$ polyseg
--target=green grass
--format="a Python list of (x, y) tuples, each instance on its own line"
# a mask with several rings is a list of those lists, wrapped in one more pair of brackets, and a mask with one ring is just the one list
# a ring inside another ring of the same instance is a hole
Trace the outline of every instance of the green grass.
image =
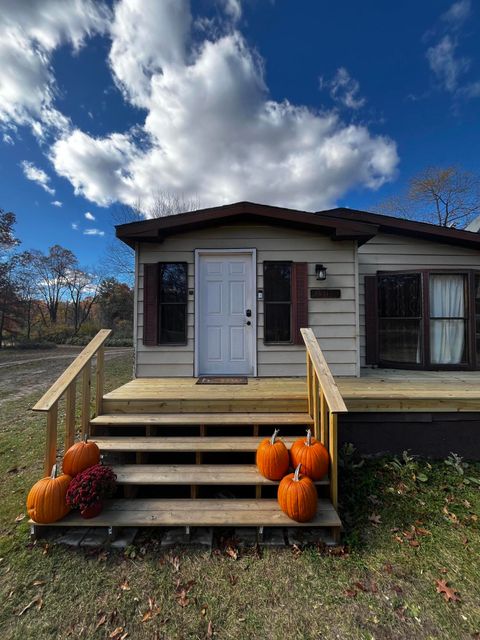
[[(480, 638), (479, 522), (480, 496), (479, 486), (442, 462), (404, 461), (396, 465), (387, 460), (367, 461), (359, 468), (350, 460), (342, 471), (343, 518), (346, 525), (345, 545), (331, 552), (318, 548), (240, 551), (236, 559), (225, 550), (236, 542), (223, 539), (213, 554), (197, 551), (162, 552), (155, 531), (145, 533), (127, 553), (73, 550), (40, 542), (33, 544), (29, 542), (27, 521), (14, 522), (23, 512), (27, 490), (41, 474), (44, 442), (44, 417), (28, 411), (39, 393), (3, 404), (0, 431), (0, 635), (2, 639), (121, 638), (127, 631), (129, 639), (284, 639), (288, 640), (414, 638)], [(119, 358), (107, 364), (108, 389), (130, 379), (131, 359)], [(448, 603), (435, 587), (439, 578), (457, 590), (460, 601)], [(464, 476), (479, 478), (480, 465), (470, 465)]]

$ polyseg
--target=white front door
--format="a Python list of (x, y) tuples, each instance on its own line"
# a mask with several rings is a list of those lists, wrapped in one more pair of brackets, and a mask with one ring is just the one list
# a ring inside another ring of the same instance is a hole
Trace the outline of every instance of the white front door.
[(256, 323), (255, 302), (255, 259), (254, 252), (204, 252), (198, 251), (197, 257), (196, 298), (197, 371), (197, 375), (254, 375)]

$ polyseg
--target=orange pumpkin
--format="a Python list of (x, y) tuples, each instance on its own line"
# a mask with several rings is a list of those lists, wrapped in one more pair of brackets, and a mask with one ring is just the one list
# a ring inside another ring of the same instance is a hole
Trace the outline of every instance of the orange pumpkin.
[(84, 470), (99, 463), (100, 461), (100, 451), (95, 442), (88, 442), (88, 436), (85, 435), (84, 440), (73, 445), (68, 449), (64, 455), (63, 462), (63, 472), (73, 477)]
[(300, 475), (301, 463), (296, 468), (294, 473), (289, 474), (284, 477), (280, 483), (278, 491), (278, 501), (281, 509), (288, 517), (298, 522), (308, 522), (316, 515), (318, 497), (316, 488), (311, 479), (304, 475)]
[(71, 476), (63, 474), (57, 477), (57, 465), (54, 465), (50, 476), (45, 477), (34, 484), (29, 493), (27, 499), (27, 510), (30, 517), (34, 522), (45, 524), (54, 522), (62, 518), (70, 511), (70, 507), (66, 504), (66, 495), (69, 484), (71, 480)]
[(323, 478), (328, 471), (329, 465), (329, 455), (327, 450), (323, 444), (311, 435), (311, 431), (308, 429), (306, 438), (301, 438), (294, 442), (290, 451), (291, 460), (293, 468), (297, 467), (301, 463), (304, 474), (313, 480), (319, 480)]
[(261, 474), (265, 477), (271, 480), (280, 480), (289, 469), (289, 456), (288, 451), (284, 443), (276, 437), (280, 431), (276, 429), (271, 438), (264, 439), (257, 448), (256, 459), (257, 466)]

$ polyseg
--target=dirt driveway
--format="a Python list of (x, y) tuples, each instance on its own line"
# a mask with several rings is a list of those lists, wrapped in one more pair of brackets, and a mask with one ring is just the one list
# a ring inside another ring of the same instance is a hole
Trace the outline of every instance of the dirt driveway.
[[(67, 367), (81, 351), (82, 347), (62, 346), (55, 349), (28, 351), (5, 350), (0, 353), (0, 407), (8, 400), (19, 399), (36, 391), (41, 395)], [(132, 348), (117, 348), (113, 347), (105, 349), (105, 357), (107, 361), (117, 357), (134, 353)]]

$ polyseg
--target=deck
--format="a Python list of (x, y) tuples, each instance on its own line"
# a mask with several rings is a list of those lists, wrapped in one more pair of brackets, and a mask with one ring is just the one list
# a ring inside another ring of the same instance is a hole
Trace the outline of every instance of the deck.
[[(214, 403), (217, 409), (226, 412), (241, 412), (247, 407), (263, 408), (268, 412), (279, 412), (286, 411), (307, 412), (306, 382), (304, 378), (250, 378), (247, 385), (196, 385), (196, 378), (142, 378), (133, 380), (105, 395), (103, 411), (114, 410), (121, 406), (123, 411), (134, 411), (136, 405), (146, 405), (154, 411), (161, 411), (167, 404), (181, 413), (191, 411), (211, 411)], [(435, 372), (377, 369), (364, 369), (360, 378), (346, 377), (336, 378), (336, 382), (350, 412), (461, 412), (480, 411), (480, 372)], [(229, 417), (230, 422), (236, 418)]]

